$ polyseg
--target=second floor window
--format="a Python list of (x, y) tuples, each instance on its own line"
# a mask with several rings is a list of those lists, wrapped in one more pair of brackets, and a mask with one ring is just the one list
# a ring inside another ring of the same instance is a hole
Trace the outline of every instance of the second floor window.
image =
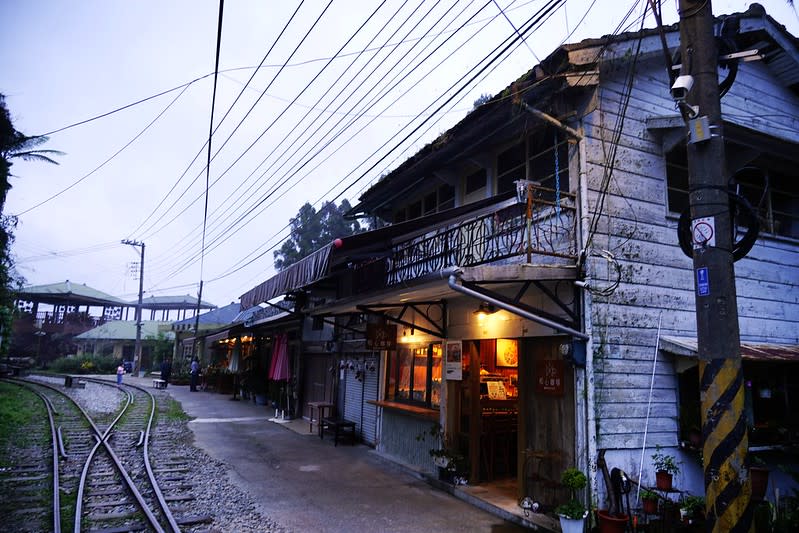
[[(762, 154), (737, 169), (731, 168), (730, 190), (745, 197), (757, 213), (760, 221), (760, 234), (799, 239), (799, 172), (797, 168), (797, 162), (770, 155)], [(666, 155), (667, 171), (667, 201), (669, 213), (679, 214), (689, 207), (689, 174), (686, 148), (684, 144), (676, 147)], [(725, 147), (727, 154), (744, 153), (748, 148), (728, 140)]]

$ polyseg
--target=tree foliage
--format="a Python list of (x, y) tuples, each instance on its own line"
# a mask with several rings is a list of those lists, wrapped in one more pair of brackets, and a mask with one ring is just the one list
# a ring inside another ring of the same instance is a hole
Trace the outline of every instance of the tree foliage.
[[(49, 156), (63, 154), (55, 150), (44, 150), (36, 148), (47, 141), (47, 136), (27, 136), (15, 129), (5, 102), (5, 96), (0, 93), (0, 332), (9, 332), (11, 327), (13, 295), (22, 283), (21, 277), (16, 273), (10, 251), (10, 246), (13, 241), (13, 231), (17, 223), (16, 217), (4, 215), (3, 211), (7, 194), (11, 187), (10, 183), (12, 160), (18, 159), (59, 164)], [(0, 350), (7, 350), (8, 342), (3, 342)]]
[(345, 219), (343, 215), (352, 208), (345, 198), (338, 207), (334, 202), (325, 202), (318, 211), (309, 203), (304, 204), (299, 210), (296, 216), (290, 219), (291, 232), (289, 237), (274, 254), (274, 265), (277, 270), (281, 271), (338, 238), (346, 237), (364, 230), (358, 222)]

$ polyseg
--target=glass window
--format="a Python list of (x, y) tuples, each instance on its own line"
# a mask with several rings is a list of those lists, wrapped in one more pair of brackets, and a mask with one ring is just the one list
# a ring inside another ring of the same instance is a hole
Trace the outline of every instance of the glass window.
[(455, 188), (451, 185), (442, 185), (438, 190), (438, 200), (439, 204), (438, 209), (440, 211), (454, 207)]
[(437, 206), (437, 195), (435, 190), (431, 193), (427, 194), (424, 198), (424, 214), (427, 215), (436, 212)]
[(485, 188), (487, 180), (487, 174), (485, 169), (480, 169), (466, 176), (466, 186), (465, 193), (470, 194), (475, 192), (483, 188)]
[(441, 343), (433, 343), (428, 345), (409, 345), (401, 346), (394, 352), (390, 352), (388, 365), (386, 395), (386, 400), (415, 404), (433, 408), (439, 407), (441, 396), (442, 364), (441, 349)]

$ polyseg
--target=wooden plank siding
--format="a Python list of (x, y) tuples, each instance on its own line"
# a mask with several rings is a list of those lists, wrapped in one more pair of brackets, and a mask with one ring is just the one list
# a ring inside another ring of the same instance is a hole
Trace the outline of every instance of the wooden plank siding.
[[(678, 217), (666, 206), (666, 166), (659, 133), (647, 129), (646, 118), (678, 114), (668, 92), (666, 71), (658, 57), (637, 66), (637, 74), (628, 105), (624, 111), (624, 130), (618, 139), (612, 175), (593, 245), (613, 253), (621, 268), (622, 278), (618, 289), (610, 297), (593, 297), (591, 321), (594, 333), (595, 411), (597, 419), (597, 447), (622, 450), (640, 448), (647, 427), (647, 445), (676, 446), (679, 436), (677, 376), (673, 356), (659, 353), (649, 411), (650, 387), (659, 315), (662, 311), (662, 334), (695, 336), (695, 302), (692, 263), (679, 249), (676, 230)], [(789, 239), (762, 236), (748, 257), (735, 264), (741, 338), (763, 342), (798, 343), (799, 321), (799, 246)], [(777, 84), (763, 63), (742, 63), (735, 85), (722, 102), (725, 120), (799, 143), (799, 103), (793, 93)], [(583, 164), (588, 182), (590, 215), (596, 209), (604, 174), (609, 170), (614, 128), (620, 123), (626, 68), (602, 68), (596, 109), (583, 119), (587, 159)], [(605, 259), (593, 258), (590, 267), (593, 283), (600, 287), (614, 277)]]

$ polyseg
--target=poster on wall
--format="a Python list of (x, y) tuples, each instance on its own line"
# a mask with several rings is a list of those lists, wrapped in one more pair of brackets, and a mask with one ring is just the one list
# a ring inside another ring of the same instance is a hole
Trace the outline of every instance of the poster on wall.
[(446, 380), (462, 380), (462, 341), (446, 341)]
[(497, 339), (496, 343), (496, 366), (501, 367), (518, 367), (518, 340), (514, 339)]

